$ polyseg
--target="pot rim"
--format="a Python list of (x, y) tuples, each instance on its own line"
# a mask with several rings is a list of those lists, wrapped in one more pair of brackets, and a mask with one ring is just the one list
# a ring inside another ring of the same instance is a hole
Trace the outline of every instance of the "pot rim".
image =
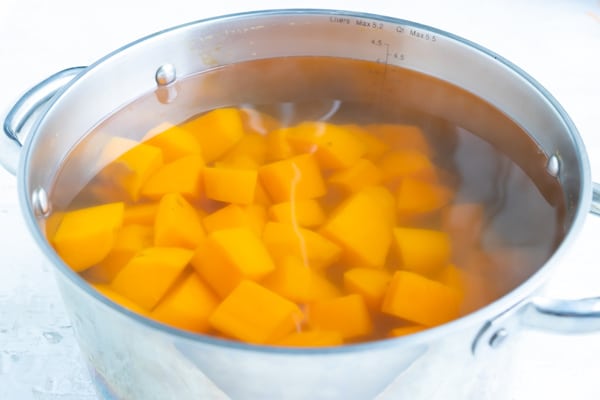
[[(292, 354), (337, 354), (376, 349), (399, 345), (411, 346), (463, 330), (469, 326), (479, 325), (483, 327), (485, 323), (524, 300), (542, 285), (581, 229), (591, 204), (592, 186), (589, 163), (584, 144), (573, 122), (560, 104), (539, 82), (513, 63), (479, 44), (440, 29), (408, 20), (387, 16), (357, 11), (309, 8), (258, 10), (222, 15), (184, 23), (149, 34), (119, 48), (97, 60), (56, 94), (42, 115), (34, 124), (24, 144), (17, 173), (19, 202), (27, 225), (45, 256), (70, 283), (104, 305), (137, 322), (163, 334), (186, 340), (237, 350), (287, 355)], [(469, 47), (503, 65), (522, 78), (541, 96), (548, 102), (548, 107), (553, 108), (563, 121), (579, 155), (580, 178), (582, 183), (579, 188), (579, 203), (575, 205), (574, 217), (561, 242), (553, 253), (541, 267), (520, 285), (489, 304), (445, 324), (406, 336), (332, 347), (314, 348), (299, 348), (249, 344), (186, 331), (160, 323), (129, 310), (110, 300), (95, 289), (62, 261), (39, 228), (30, 199), (27, 182), (27, 166), (33, 150), (33, 139), (52, 107), (67, 95), (70, 87), (88, 76), (96, 67), (109, 61), (114, 57), (152, 38), (189, 27), (219, 21), (257, 16), (281, 16), (285, 15), (324, 15), (363, 18), (426, 30)]]

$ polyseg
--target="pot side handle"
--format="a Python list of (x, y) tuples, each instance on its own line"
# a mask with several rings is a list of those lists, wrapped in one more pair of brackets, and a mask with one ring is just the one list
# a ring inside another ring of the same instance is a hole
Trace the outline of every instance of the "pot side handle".
[[(500, 346), (508, 336), (518, 332), (521, 328), (526, 328), (561, 334), (582, 334), (596, 332), (600, 332), (600, 297), (573, 299), (555, 299), (539, 296), (524, 300), (491, 320), (487, 321), (477, 335), (472, 345), (472, 353), (478, 354)], [(600, 217), (600, 184), (594, 182), (592, 185), (593, 189), (592, 200), (589, 212)]]
[(80, 66), (66, 69), (58, 72), (50, 76), (37, 84), (24, 93), (8, 112), (4, 120), (3, 127), (6, 138), (10, 139), (3, 144), (0, 154), (0, 161), (6, 170), (14, 175), (17, 167), (20, 150), (24, 142), (22, 135), (24, 129), (28, 123), (32, 123), (36, 121), (33, 117), (39, 117), (52, 98), (75, 78), (81, 74), (87, 67)]

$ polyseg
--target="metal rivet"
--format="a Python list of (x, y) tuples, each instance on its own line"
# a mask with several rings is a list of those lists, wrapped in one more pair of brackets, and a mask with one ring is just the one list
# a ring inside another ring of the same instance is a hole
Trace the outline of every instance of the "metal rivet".
[(176, 70), (173, 64), (164, 64), (158, 68), (155, 74), (155, 79), (156, 83), (160, 86), (166, 86), (172, 83), (176, 80)]
[(508, 336), (508, 332), (505, 328), (501, 328), (493, 334), (489, 341), (489, 343), (490, 347), (494, 348), (498, 348), (499, 347), (504, 343)]
[(559, 157), (555, 154), (548, 159), (547, 165), (546, 167), (549, 174), (554, 177), (558, 177), (558, 176), (560, 172), (560, 162)]
[(48, 198), (47, 192), (42, 188), (36, 188), (32, 193), (32, 204), (34, 212), (37, 217), (45, 217), (49, 216), (50, 212), (50, 204)]

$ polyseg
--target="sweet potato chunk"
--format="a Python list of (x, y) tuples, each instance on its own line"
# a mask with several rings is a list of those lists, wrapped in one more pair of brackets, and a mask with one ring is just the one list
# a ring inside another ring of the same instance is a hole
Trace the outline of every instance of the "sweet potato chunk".
[(114, 244), (117, 231), (123, 223), (124, 205), (121, 201), (66, 212), (51, 241), (58, 254), (73, 270), (80, 272), (99, 262), (107, 256)]
[(280, 203), (272, 205), (268, 211), (270, 217), (275, 221), (305, 227), (316, 227), (322, 224), (325, 220), (325, 213), (319, 202), (313, 199), (306, 199)]
[(223, 202), (227, 202), (235, 204), (251, 204), (254, 199), (258, 176), (257, 171), (253, 170), (222, 167), (208, 167), (204, 169), (204, 177), (205, 191), (207, 198)]
[(326, 193), (326, 187), (318, 165), (312, 154), (304, 154), (265, 165), (259, 169), (259, 178), (271, 198), (276, 202), (282, 202), (294, 200), (309, 199), (319, 198)]
[(362, 296), (356, 294), (352, 294), (341, 297), (325, 300), (318, 301), (311, 303), (307, 313), (308, 315), (309, 325), (319, 330), (337, 331), (345, 339), (352, 339), (367, 335), (371, 333), (373, 329), (373, 325), (366, 305)]
[(343, 344), (343, 339), (340, 333), (336, 331), (312, 330), (307, 331), (294, 332), (278, 341), (275, 344), (279, 346), (290, 347), (318, 347), (337, 346)]
[(235, 204), (230, 204), (204, 217), (202, 221), (207, 232), (210, 233), (218, 230), (239, 227), (247, 227), (256, 233), (259, 238), (262, 234), (262, 230), (266, 222), (266, 210), (261, 205), (254, 205), (242, 206)]
[(163, 159), (165, 163), (169, 163), (186, 156), (193, 155), (202, 156), (202, 150), (199, 142), (193, 134), (179, 126), (166, 123), (158, 126), (147, 133), (143, 140), (143, 143), (162, 149)]
[(170, 193), (179, 193), (188, 199), (192, 200), (200, 198), (202, 194), (202, 172), (204, 168), (204, 162), (200, 155), (193, 155), (183, 157), (164, 165), (155, 172), (145, 183), (141, 189), (141, 196), (156, 200), (160, 199), (164, 195)]
[(364, 268), (354, 268), (345, 272), (343, 276), (343, 281), (346, 292), (351, 293), (360, 294), (364, 299), (368, 306), (375, 309), (379, 309), (392, 275), (384, 269)]
[(329, 177), (329, 183), (350, 193), (359, 191), (364, 188), (370, 186), (375, 186), (381, 184), (382, 180), (382, 174), (378, 167), (373, 164), (369, 159), (361, 159), (347, 169), (337, 171)]
[(251, 281), (242, 281), (235, 288), (219, 305), (209, 318), (209, 322), (214, 328), (227, 335), (249, 343), (262, 344), (277, 342), (295, 330), (303, 318), (300, 310), (296, 304), (284, 298), (256, 283)]
[(393, 229), (395, 247), (402, 267), (402, 269), (420, 273), (426, 275), (431, 275), (439, 271), (450, 262), (451, 250), (451, 246), (450, 239), (447, 233), (440, 231), (416, 228), (398, 227)]
[(201, 220), (199, 214), (188, 201), (179, 194), (175, 193), (168, 193), (162, 197), (155, 219), (154, 228), (154, 246), (181, 247), (191, 249), (195, 249), (205, 235)]

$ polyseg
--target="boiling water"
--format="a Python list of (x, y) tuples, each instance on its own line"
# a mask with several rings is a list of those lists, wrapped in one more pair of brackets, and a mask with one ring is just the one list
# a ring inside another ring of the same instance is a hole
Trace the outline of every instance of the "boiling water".
[[(545, 263), (563, 237), (564, 199), (558, 182), (545, 172), (546, 159), (529, 136), (504, 114), (472, 94), (442, 81), (405, 69), (365, 61), (319, 57), (297, 57), (252, 61), (219, 68), (189, 77), (141, 97), (111, 115), (91, 130), (64, 162), (51, 194), (55, 212), (98, 204), (98, 200), (89, 189), (98, 170), (92, 166), (106, 143), (113, 135), (139, 140), (151, 129), (164, 122), (179, 123), (208, 110), (225, 106), (241, 106), (258, 110), (275, 118), (285, 125), (293, 125), (304, 120), (318, 120), (341, 124), (370, 124), (375, 123), (414, 124), (422, 129), (434, 150), (434, 162), (446, 172), (443, 183), (456, 190), (455, 203), (476, 203), (484, 205), (485, 215), (481, 229), (480, 245), (477, 251), (457, 255), (453, 262), (470, 273), (463, 313), (467, 313), (492, 301), (516, 287)], [(422, 222), (427, 227), (440, 226), (436, 218)], [(48, 234), (54, 228), (48, 223)]]

